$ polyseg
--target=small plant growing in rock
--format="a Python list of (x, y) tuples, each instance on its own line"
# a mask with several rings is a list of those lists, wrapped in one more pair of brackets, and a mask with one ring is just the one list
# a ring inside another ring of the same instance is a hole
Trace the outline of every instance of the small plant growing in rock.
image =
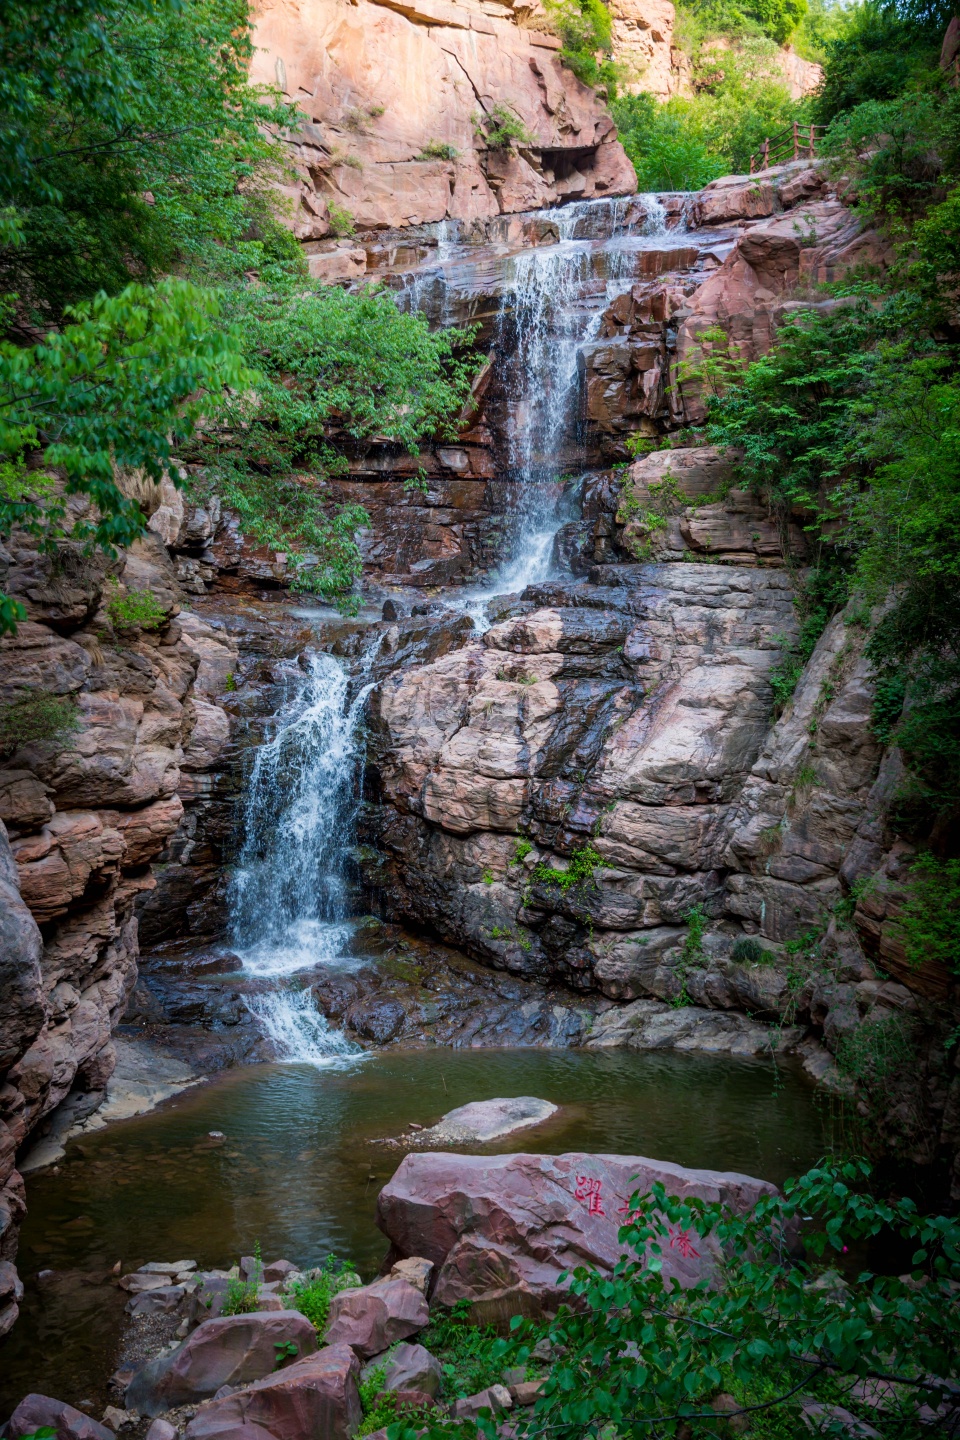
[(354, 219), (350, 211), (329, 199), (327, 203), (328, 218), (331, 230), (334, 236), (342, 238), (355, 235)]
[(245, 1281), (237, 1277), (230, 1279), (220, 1312), (222, 1316), (232, 1316), (256, 1312), (259, 1302), (259, 1290), (262, 1274), (262, 1265), (259, 1241), (254, 1245), (254, 1265), (250, 1279)]
[(129, 591), (123, 594), (117, 581), (111, 577), (110, 586), (111, 595), (105, 607), (115, 630), (122, 634), (141, 630), (152, 631), (161, 628), (167, 621), (167, 613), (149, 591)]
[(459, 150), (451, 144), (431, 139), (414, 158), (420, 161), (433, 159), (454, 160), (459, 157)]
[(57, 740), (80, 727), (75, 704), (72, 699), (40, 690), (20, 697), (0, 708), (0, 756), (9, 756), (25, 745), (40, 741)]
[(489, 886), (494, 884), (495, 878), (493, 871), (488, 867), (486, 867), (482, 874), (483, 883)]
[(535, 137), (531, 134), (513, 109), (503, 104), (497, 104), (484, 116), (473, 115), (472, 120), (474, 128), (485, 140), (489, 149), (507, 149), (512, 147), (515, 141), (520, 146), (527, 146), (535, 143)]
[(553, 885), (565, 893), (574, 888), (593, 882), (595, 869), (604, 863), (602, 857), (593, 847), (586, 845), (573, 852), (567, 869), (563, 871), (557, 869), (542, 861), (532, 871), (532, 878), (540, 883)]
[(286, 1294), (292, 1307), (300, 1311), (314, 1326), (320, 1334), (325, 1329), (332, 1297), (342, 1289), (352, 1288), (360, 1283), (353, 1266), (349, 1261), (339, 1261), (334, 1255), (329, 1255), (321, 1266), (310, 1272), (287, 1287)]
[(513, 854), (510, 861), (510, 865), (520, 865), (533, 849), (533, 844), (528, 838), (521, 836), (516, 841)]
[(758, 965), (767, 963), (773, 959), (773, 954), (752, 937), (742, 937), (735, 942), (731, 952), (731, 959), (737, 963)]

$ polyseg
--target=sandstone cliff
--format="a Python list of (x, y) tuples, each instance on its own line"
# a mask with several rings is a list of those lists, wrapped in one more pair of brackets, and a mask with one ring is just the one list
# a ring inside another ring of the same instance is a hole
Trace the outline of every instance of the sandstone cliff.
[[(332, 234), (330, 203), (348, 211), (358, 230), (397, 228), (452, 219), (468, 222), (551, 205), (568, 199), (631, 193), (635, 178), (609, 116), (594, 94), (559, 63), (557, 38), (528, 26), (534, 5), (504, 5), (491, 0), (358, 0), (299, 0), (299, 4), (263, 0), (258, 9), (253, 80), (278, 85), (306, 116), (300, 133), (291, 139), (299, 181), (291, 190), (296, 234), (309, 245)], [(489, 136), (502, 112), (513, 114), (526, 133), (515, 148), (493, 144)]]
[[(4, 1007), (0, 1075), (0, 1258), (13, 1260), (23, 1195), (14, 1157), (55, 1118), (62, 1126), (81, 1119), (99, 1106), (116, 1063), (112, 1036), (135, 980), (138, 950), (136, 902), (154, 886), (150, 866), (184, 816), (182, 798), (217, 759), (229, 736), (229, 720), (215, 700), (232, 666), (232, 648), (195, 616), (180, 613), (181, 596), (171, 560), (158, 537), (152, 533), (113, 565), (64, 540), (53, 554), (39, 553), (30, 539), (15, 531), (1, 555), (5, 588), (25, 605), (29, 618), (0, 642), (0, 705), (37, 693), (72, 702), (75, 727), (57, 738), (20, 743), (0, 764), (0, 944)], [(153, 630), (121, 627), (109, 608), (113, 598), (148, 590), (162, 610)], [(12, 1324), (16, 1313), (13, 1273), (0, 1264), (0, 1331)]]

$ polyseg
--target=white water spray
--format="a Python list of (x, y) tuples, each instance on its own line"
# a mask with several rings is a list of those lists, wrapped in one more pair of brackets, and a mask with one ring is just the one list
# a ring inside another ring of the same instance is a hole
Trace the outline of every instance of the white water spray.
[(244, 836), (231, 894), (234, 946), (248, 974), (281, 981), (274, 990), (252, 996), (248, 1003), (281, 1059), (318, 1063), (360, 1053), (341, 1035), (331, 1029), (315, 1007), (309, 990), (292, 989), (284, 981), (301, 971), (345, 962), (349, 934), (345, 862), (352, 834), (357, 758), (357, 731), (369, 683), (350, 702), (348, 675), (332, 656), (319, 652), (310, 655), (294, 694), (275, 717), (273, 737), (258, 749), (248, 788), (244, 816)]

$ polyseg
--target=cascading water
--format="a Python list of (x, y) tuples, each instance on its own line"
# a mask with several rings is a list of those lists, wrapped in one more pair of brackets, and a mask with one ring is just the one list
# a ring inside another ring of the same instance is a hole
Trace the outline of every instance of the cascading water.
[(580, 398), (578, 351), (597, 336), (604, 304), (621, 291), (634, 272), (638, 226), (644, 238), (666, 233), (666, 209), (656, 195), (644, 195), (631, 200), (587, 201), (540, 213), (534, 218), (557, 225), (558, 243), (531, 248), (512, 256), (494, 342), (507, 401), (507, 456), (512, 483), (513, 534), (510, 557), (481, 590), (466, 597), (465, 607), (479, 629), (486, 628), (486, 602), (493, 593), (515, 593), (550, 576), (556, 535), (563, 522), (560, 466), (565, 456), (576, 459), (576, 434)]
[(348, 675), (333, 657), (317, 651), (309, 655), (294, 692), (275, 717), (273, 737), (258, 749), (249, 783), (243, 819), (243, 840), (231, 895), (234, 947), (247, 974), (277, 981), (276, 985), (251, 997), (248, 1003), (281, 1059), (329, 1065), (361, 1053), (329, 1025), (295, 977), (320, 965), (343, 964), (349, 935), (346, 860), (354, 818), (358, 726), (370, 684), (350, 700)]

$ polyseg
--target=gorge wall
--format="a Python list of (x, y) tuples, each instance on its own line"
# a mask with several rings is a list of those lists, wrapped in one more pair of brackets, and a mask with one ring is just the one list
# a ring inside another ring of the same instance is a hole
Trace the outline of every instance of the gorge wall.
[[(362, 266), (449, 322), (477, 318), (494, 357), (515, 339), (517, 279), (583, 234), (631, 238), (619, 259), (599, 245), (563, 304), (591, 322), (572, 331), (579, 357), (576, 451), (584, 469), (580, 514), (557, 529), (557, 578), (489, 603), (487, 632), (477, 633), (448, 584), (477, 578), (498, 559), (518, 486), (505, 441), (527, 413), (488, 366), (457, 442), (404, 458), (377, 444), (353, 457), (338, 494), (368, 503), (367, 587), (393, 608), (381, 625), (363, 827), (366, 896), (371, 904), (499, 969), (597, 996), (588, 1045), (702, 1045), (745, 1055), (793, 1048), (814, 1075), (835, 1079), (830, 1056), (861, 1024), (895, 1016), (929, 1036), (909, 1090), (877, 1124), (918, 1165), (954, 1165), (960, 1137), (960, 1079), (940, 1023), (956, 1008), (956, 983), (942, 970), (907, 966), (894, 924), (912, 851), (888, 831), (885, 803), (898, 781), (898, 760), (873, 738), (863, 627), (852, 612), (830, 622), (785, 713), (773, 719), (770, 671), (795, 629), (795, 571), (808, 558), (800, 516), (783, 526), (760, 500), (735, 488), (730, 457), (692, 446), (660, 450), (614, 476), (630, 433), (658, 437), (703, 417), (702, 397), (678, 370), (717, 323), (743, 359), (757, 357), (812, 285), (860, 263), (884, 264), (884, 247), (819, 169), (804, 164), (716, 182), (698, 195), (568, 204), (563, 210), (510, 213), (477, 151), (469, 162), (497, 202), (495, 214), (461, 217), (452, 257), (438, 225), (367, 231)], [(222, 892), (239, 783), (239, 744), (254, 744), (279, 692), (279, 663), (326, 639), (282, 605), (253, 615), (248, 606), (284, 596), (286, 557), (249, 544), (217, 501), (192, 506), (169, 484), (146, 498), (150, 534), (117, 562), (92, 560), (66, 541), (50, 556), (16, 532), (1, 555), (3, 587), (29, 611), (17, 635), (0, 640), (0, 700), (40, 690), (75, 702), (77, 728), (58, 740), (23, 744), (0, 765), (0, 816), (10, 841), (0, 852), (0, 934), (6, 1007), (0, 1060), (0, 1328), (14, 1322), (18, 1283), (12, 1263), (24, 1198), (15, 1158), (53, 1117), (79, 1119), (99, 1104), (115, 1061), (111, 1036), (135, 984), (140, 923), (151, 941), (223, 931)], [(111, 600), (148, 590), (163, 610), (157, 629), (124, 631)], [(339, 632), (337, 654), (359, 664), (363, 625)], [(613, 163), (619, 146), (592, 129), (592, 151)], [(532, 44), (525, 62), (530, 76), (554, 52)], [(420, 160), (371, 160), (415, 177)], [(594, 123), (584, 110), (580, 129), (540, 131), (552, 144)], [(370, 6), (388, 25), (417, 23), (395, 10)], [(699, 948), (688, 945), (691, 911), (704, 922)], [(399, 483), (422, 464), (426, 491)], [(440, 44), (420, 25), (416, 46)]]

